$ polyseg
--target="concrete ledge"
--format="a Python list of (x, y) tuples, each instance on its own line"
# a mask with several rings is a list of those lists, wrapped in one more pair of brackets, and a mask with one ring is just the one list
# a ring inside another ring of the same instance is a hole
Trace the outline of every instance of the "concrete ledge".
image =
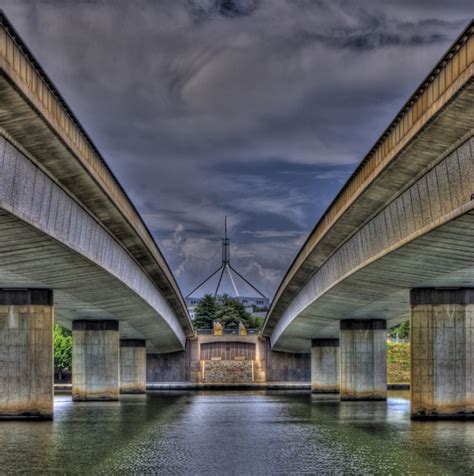
[(310, 383), (300, 383), (296, 382), (292, 383), (279, 382), (271, 383), (221, 383), (217, 384), (209, 383), (200, 383), (179, 382), (175, 383), (147, 383), (147, 390), (218, 390), (223, 389), (246, 390), (250, 389), (255, 390), (281, 390), (310, 390), (311, 386)]
[[(235, 389), (251, 389), (282, 390), (311, 390), (311, 384), (295, 382), (291, 383), (280, 382), (262, 383), (234, 384), (203, 384), (191, 382), (173, 382), (169, 383), (147, 383), (146, 387), (147, 391), (174, 390), (182, 390)], [(64, 393), (71, 393), (72, 388), (72, 384), (55, 384), (54, 386), (55, 394)], [(410, 385), (408, 384), (387, 384), (387, 390), (410, 390)]]

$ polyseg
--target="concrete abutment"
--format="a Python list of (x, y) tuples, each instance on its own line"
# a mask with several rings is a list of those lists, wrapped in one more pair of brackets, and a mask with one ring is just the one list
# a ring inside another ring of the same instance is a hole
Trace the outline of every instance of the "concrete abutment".
[(311, 349), (311, 391), (314, 393), (339, 393), (339, 339), (313, 339)]
[(387, 400), (387, 374), (386, 351), (386, 320), (341, 320), (340, 327), (340, 390), (341, 400)]
[(1, 289), (0, 294), (0, 418), (25, 418), (52, 419), (54, 402), (53, 389), (53, 291), (45, 289)]
[(119, 383), (120, 379), (119, 368), (119, 322), (114, 320), (78, 320), (73, 322), (72, 395), (73, 401), (104, 400), (119, 400)]

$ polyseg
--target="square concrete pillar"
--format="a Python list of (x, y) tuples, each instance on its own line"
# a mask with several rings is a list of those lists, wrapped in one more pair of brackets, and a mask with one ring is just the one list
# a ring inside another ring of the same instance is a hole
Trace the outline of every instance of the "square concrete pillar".
[(72, 397), (74, 401), (105, 400), (118, 400), (119, 396), (119, 325), (117, 320), (79, 320), (73, 322), (72, 389)]
[(20, 290), (11, 290), (1, 289), (0, 294), (0, 418), (26, 418), (53, 419), (54, 395), (53, 348), (53, 294), (51, 290), (38, 289)]
[(120, 393), (125, 394), (141, 394), (146, 393), (146, 341), (141, 339), (120, 339)]
[(474, 418), (474, 289), (445, 289), (426, 288), (411, 290), (411, 418)]
[(342, 320), (340, 324), (340, 388), (341, 400), (385, 400), (387, 396), (387, 374), (386, 351), (386, 320)]
[(339, 339), (335, 338), (330, 338), (326, 339), (313, 339), (311, 350), (311, 388), (313, 393), (339, 393)]

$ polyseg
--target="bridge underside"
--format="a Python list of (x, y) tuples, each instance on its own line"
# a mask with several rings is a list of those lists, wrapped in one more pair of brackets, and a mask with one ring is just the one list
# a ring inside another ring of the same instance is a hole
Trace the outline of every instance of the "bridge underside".
[(70, 329), (73, 320), (111, 319), (119, 321), (120, 337), (127, 339), (147, 339), (147, 352), (168, 352), (182, 349), (182, 344), (179, 338), (157, 312), (119, 279), (96, 264), (2, 209), (0, 209), (0, 288), (48, 288), (54, 290), (55, 321)]
[(310, 352), (312, 338), (334, 338), (339, 336), (339, 321), (343, 319), (386, 319), (389, 327), (410, 318), (410, 289), (418, 287), (474, 287), (474, 250), (472, 244), (474, 233), (474, 202), (462, 215), (405, 245), (400, 247), (344, 278), (315, 300), (288, 325), (273, 345), (274, 350), (297, 352)]

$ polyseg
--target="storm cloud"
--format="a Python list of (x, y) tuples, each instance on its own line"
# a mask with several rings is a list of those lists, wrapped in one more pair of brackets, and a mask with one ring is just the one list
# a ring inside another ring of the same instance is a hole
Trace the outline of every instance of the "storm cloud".
[(220, 237), (225, 214), (229, 216), (233, 264), (271, 297), (302, 242), (347, 178), (409, 96), (472, 16), (472, 2), (411, 1), (235, 0), (91, 1), (51, 1), (3, 0), (2, 8), (57, 86), (136, 205), (171, 266), (184, 294), (220, 264)]

